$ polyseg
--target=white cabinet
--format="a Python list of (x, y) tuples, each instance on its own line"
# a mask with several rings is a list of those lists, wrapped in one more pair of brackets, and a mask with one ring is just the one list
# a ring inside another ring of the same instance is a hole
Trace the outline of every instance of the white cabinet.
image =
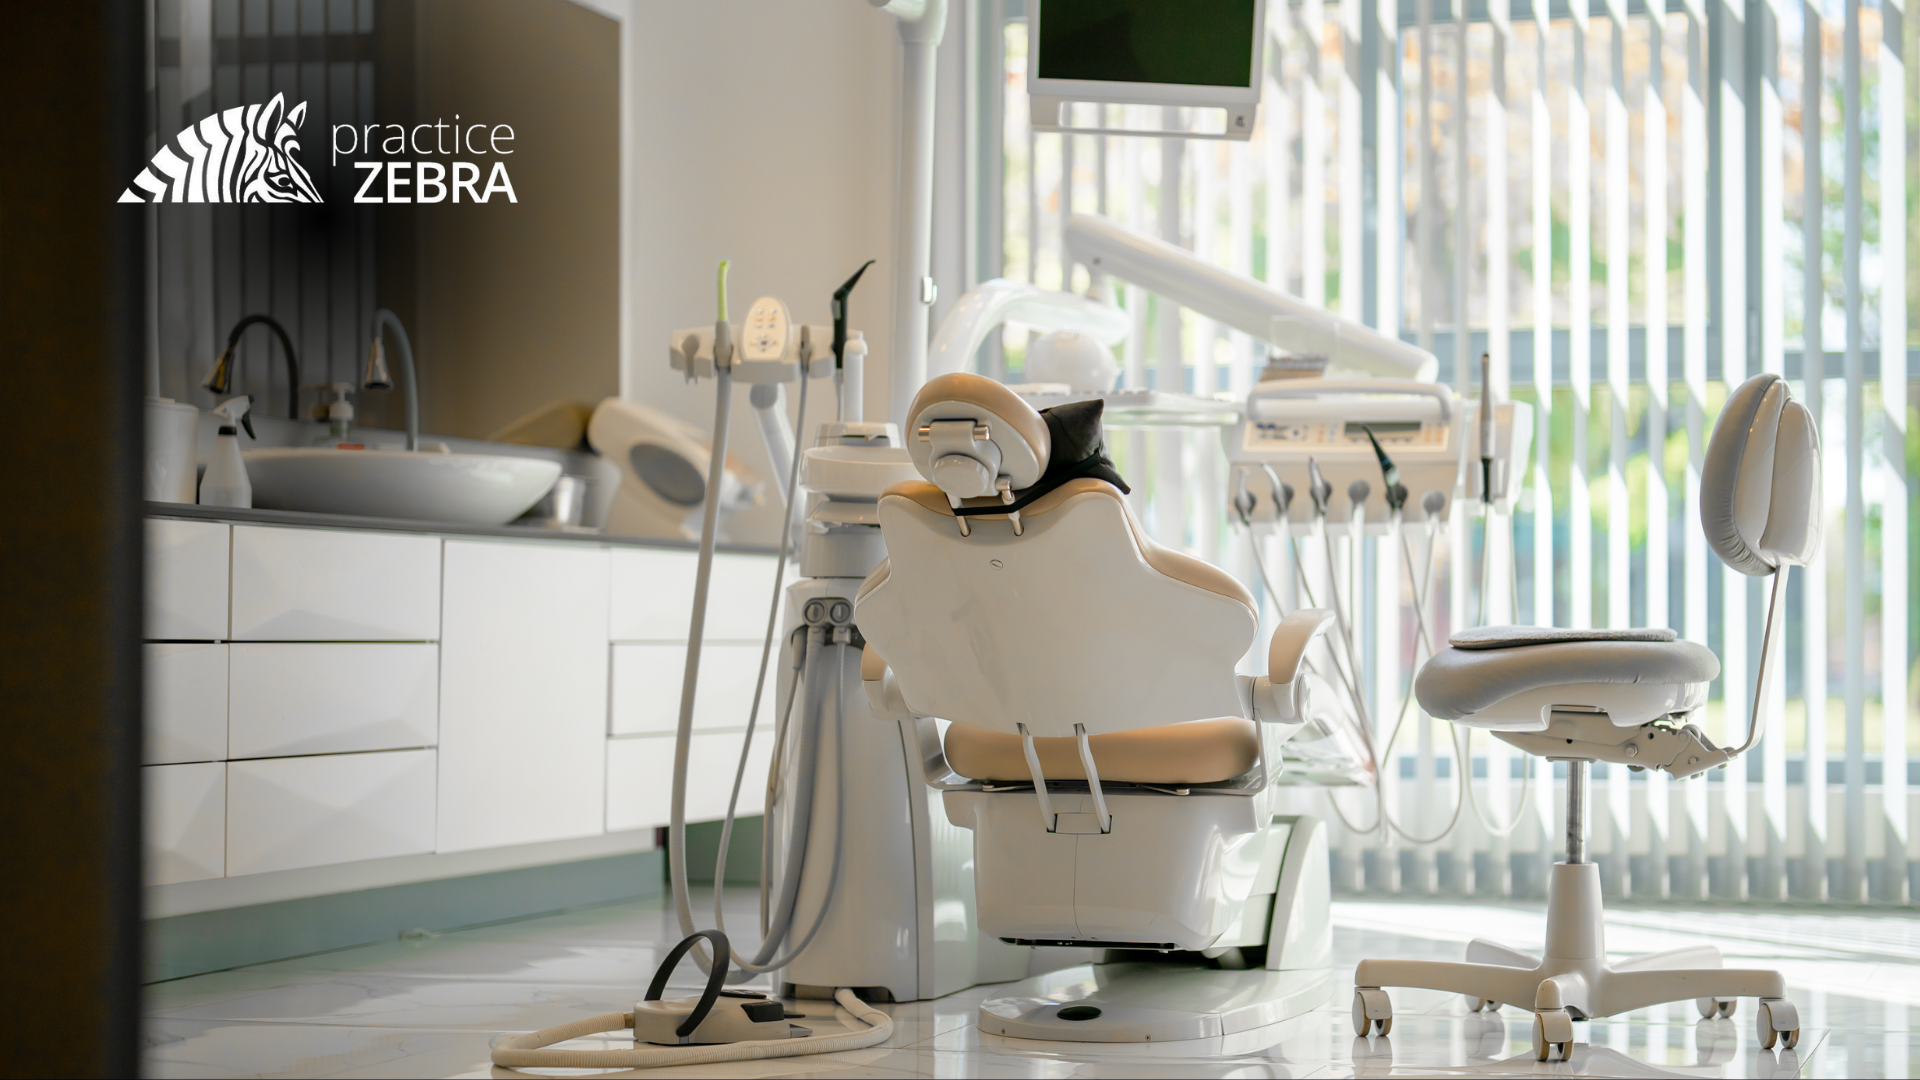
[(444, 553), (445, 604), (441, 642), (439, 850), (445, 852), (597, 834), (603, 830), (608, 670), (608, 552), (576, 545), (449, 540)]
[(222, 523), (150, 518), (145, 522), (146, 554), (146, 638), (153, 640), (219, 640), (228, 637), (228, 562), (230, 526)]
[(775, 585), (774, 571), (777, 559), (771, 556), (720, 553), (715, 554), (703, 638), (707, 641), (725, 640), (762, 642), (765, 636), (767, 619)]
[(229, 645), (216, 643), (164, 643), (145, 645), (145, 763), (150, 765), (218, 761), (227, 758)]
[[(684, 644), (618, 644), (613, 647), (611, 731), (616, 735), (655, 733), (673, 734), (677, 727), (686, 653)], [(743, 727), (748, 722), (762, 649), (761, 644), (707, 642), (703, 647), (693, 722), (696, 729)], [(758, 717), (763, 730), (774, 721), (779, 657), (776, 653), (762, 695)]]
[(435, 753), (431, 749), (395, 752), (318, 756), (232, 762), (226, 766), (229, 780), (225, 871), (231, 876), (433, 851), (435, 826)]
[[(688, 638), (698, 554), (692, 551), (622, 548), (612, 551), (612, 603), (609, 634), (614, 641), (684, 641)], [(773, 593), (775, 557), (719, 552), (714, 559), (703, 640), (761, 641), (764, 637), (766, 616)]]
[[(607, 769), (607, 829), (614, 831), (665, 825), (669, 823), (675, 741), (671, 735), (608, 739)], [(724, 817), (744, 739), (744, 732), (696, 733), (690, 741), (687, 792), (687, 820), (691, 822), (718, 820)], [(772, 731), (757, 731), (736, 810), (738, 816), (757, 815), (763, 811), (766, 780), (771, 759)]]
[(276, 641), (427, 641), (439, 637), (440, 581), (440, 539), (436, 537), (344, 530), (233, 526), (231, 637), (235, 640)]
[(438, 647), (430, 643), (237, 643), (232, 645), (230, 714), (227, 758), (248, 758), (365, 751), (433, 746), (437, 737)]
[(639, 548), (615, 548), (610, 553), (610, 637), (614, 640), (645, 641), (683, 641), (687, 639), (697, 560), (695, 551)]
[(142, 768), (145, 793), (144, 833), (146, 846), (145, 877), (148, 886), (222, 877), (225, 872), (226, 763), (216, 762), (153, 766)]

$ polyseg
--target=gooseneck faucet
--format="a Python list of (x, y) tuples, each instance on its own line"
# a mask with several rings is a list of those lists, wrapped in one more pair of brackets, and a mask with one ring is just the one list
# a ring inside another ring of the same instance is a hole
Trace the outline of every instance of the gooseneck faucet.
[(390, 309), (378, 308), (373, 316), (371, 342), (369, 347), (367, 370), (362, 387), (369, 390), (392, 389), (393, 383), (387, 364), (382, 329), (391, 328), (397, 343), (403, 379), (406, 408), (406, 450), (417, 451), (419, 437), (417, 382), (414, 362), (409, 339), (401, 320)]
[(233, 353), (244, 331), (256, 324), (263, 324), (270, 328), (278, 338), (289, 372), (288, 419), (299, 420), (298, 405), (300, 386), (300, 373), (296, 355), (290, 337), (284, 327), (270, 315), (256, 312), (241, 319), (231, 329), (225, 346), (219, 355), (212, 370), (203, 382), (205, 388), (220, 396), (231, 392), (233, 372)]

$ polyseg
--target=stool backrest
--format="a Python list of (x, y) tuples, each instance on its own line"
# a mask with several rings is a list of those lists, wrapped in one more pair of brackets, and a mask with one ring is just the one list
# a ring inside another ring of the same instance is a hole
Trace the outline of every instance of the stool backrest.
[(1793, 399), (1786, 383), (1779, 375), (1765, 374), (1752, 377), (1733, 391), (1715, 426), (1706, 451), (1701, 474), (1701, 523), (1708, 543), (1724, 563), (1750, 576), (1767, 576), (1784, 565), (1806, 565), (1820, 549), (1822, 526), (1821, 448), (1816, 422), (1805, 406)]

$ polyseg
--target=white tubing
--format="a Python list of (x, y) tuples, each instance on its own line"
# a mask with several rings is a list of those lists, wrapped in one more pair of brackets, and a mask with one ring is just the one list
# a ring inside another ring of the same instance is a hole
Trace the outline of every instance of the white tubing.
[(625, 1050), (550, 1050), (551, 1044), (633, 1027), (632, 1013), (609, 1013), (507, 1039), (492, 1050), (492, 1064), (509, 1069), (547, 1068), (640, 1069), (811, 1055), (866, 1048), (888, 1040), (893, 1032), (892, 1018), (861, 1001), (850, 989), (839, 989), (834, 1000), (868, 1028), (839, 1035), (782, 1040), (764, 1040), (700, 1046), (663, 1046), (639, 1045)]
[[(695, 929), (688, 890), (685, 857), (686, 830), (685, 811), (690, 742), (716, 531), (719, 486), (727, 448), (732, 384), (729, 368), (716, 362), (716, 408), (702, 533), (696, 568), (695, 585), (676, 736), (670, 806), (669, 877), (682, 933), (691, 934)], [(709, 969), (709, 956), (702, 944), (695, 944), (691, 952), (702, 972)], [(716, 324), (716, 350), (720, 349), (723, 322)]]
[[(782, 585), (790, 548), (794, 511), (799, 501), (796, 497), (800, 447), (789, 444), (782, 492), (785, 507), (775, 578), (762, 654), (733, 786), (725, 816), (715, 866), (714, 912), (716, 927), (724, 933), (723, 897), (726, 867), (739, 796), (749, 758), (781, 611), (783, 594)], [(808, 393), (808, 373), (801, 372), (798, 407), (798, 430), (804, 430)], [(763, 859), (761, 889), (764, 913), (768, 882)], [(742, 962), (741, 969), (758, 971), (754, 962)], [(762, 934), (767, 938), (768, 930), (763, 917)], [(783, 412), (778, 419), (783, 426), (786, 418)], [(770, 435), (769, 450), (773, 449)], [(779, 768), (775, 757), (774, 768)]]

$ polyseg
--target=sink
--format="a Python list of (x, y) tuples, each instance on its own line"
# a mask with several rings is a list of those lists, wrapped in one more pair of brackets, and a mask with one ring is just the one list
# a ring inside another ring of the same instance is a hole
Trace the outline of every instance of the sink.
[(306, 448), (263, 448), (242, 453), (252, 487), (254, 507), (487, 526), (505, 525), (526, 511), (552, 487), (563, 470), (558, 462), (528, 457), (364, 449)]

